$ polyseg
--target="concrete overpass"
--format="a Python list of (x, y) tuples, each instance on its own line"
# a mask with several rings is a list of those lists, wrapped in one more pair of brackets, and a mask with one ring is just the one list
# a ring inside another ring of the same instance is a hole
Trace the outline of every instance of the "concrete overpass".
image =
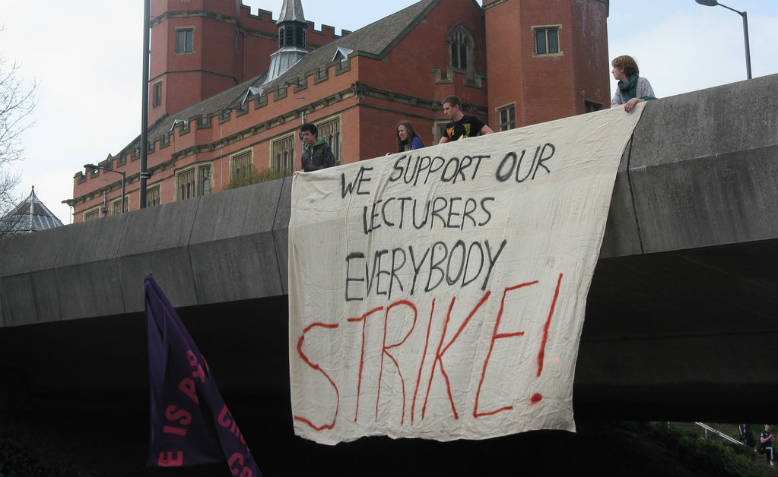
[[(778, 74), (650, 102), (625, 152), (618, 174), (602, 251), (591, 288), (575, 383), (575, 404), (578, 417), (773, 422), (778, 418), (778, 100)], [(142, 279), (152, 272), (180, 313), (210, 363), (224, 393), (246, 403), (243, 416), (261, 401), (273, 401), (288, 415), (286, 264), (291, 180), (285, 179), (81, 224), (0, 241), (0, 368), (7, 389), (0, 388), (0, 405), (23, 405), (29, 395), (47, 395), (59, 401), (78, 396), (139, 396), (144, 406), (147, 378)]]

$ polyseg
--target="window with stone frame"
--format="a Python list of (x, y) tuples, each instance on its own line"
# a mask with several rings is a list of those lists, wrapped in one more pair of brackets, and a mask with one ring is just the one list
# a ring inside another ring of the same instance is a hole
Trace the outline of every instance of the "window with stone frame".
[(535, 56), (548, 55), (556, 55), (561, 54), (559, 31), (562, 25), (544, 25), (542, 26), (533, 26), (532, 28), (534, 32), (535, 40)]
[[(118, 215), (122, 214), (122, 200), (120, 196), (119, 198), (113, 201), (112, 204), (111, 215)], [(129, 205), (129, 195), (125, 196), (124, 212), (127, 212)], [(147, 192), (148, 194), (148, 189)]]
[(341, 149), (341, 132), (340, 117), (336, 117), (316, 124), (318, 131), (318, 138), (324, 139), (329, 145), (335, 158), (336, 164), (342, 164)]
[(152, 106), (155, 108), (161, 106), (162, 102), (162, 81), (153, 84), (153, 101)]
[(462, 25), (458, 25), (451, 30), (449, 35), (450, 53), (450, 65), (454, 68), (463, 71), (468, 71), (473, 70), (473, 59), (474, 41), (472, 36), (466, 28)]
[(230, 182), (249, 180), (252, 170), (253, 149), (248, 149), (233, 155), (230, 159)]
[(504, 131), (512, 129), (516, 127), (516, 121), (515, 104), (511, 104), (497, 109), (498, 119), (498, 123), (499, 131)]
[(197, 195), (199, 196), (210, 195), (212, 192), (212, 179), (211, 177), (212, 173), (210, 164), (205, 165), (201, 165), (197, 167)]
[(146, 207), (151, 207), (160, 205), (161, 203), (160, 185), (156, 185), (152, 187), (148, 187), (146, 193)]
[(206, 164), (190, 167), (176, 173), (177, 193), (177, 200), (184, 200), (204, 195), (211, 194), (211, 168), (210, 164)]
[(295, 134), (293, 133), (272, 142), (271, 151), (271, 168), (274, 172), (285, 175), (291, 174), (295, 168)]
[(195, 168), (191, 168), (176, 174), (177, 188), (177, 200), (185, 200), (195, 196), (195, 187), (196, 183), (195, 176)]
[(96, 207), (84, 212), (83, 217), (84, 222), (86, 222), (97, 219), (100, 217), (100, 207)]
[(193, 53), (193, 37), (194, 29), (190, 27), (191, 28), (180, 28), (176, 30), (177, 37), (176, 38), (176, 54)]
[(447, 120), (443, 121), (435, 121), (433, 128), (433, 138), (434, 144), (438, 144), (441, 138), (446, 135), (446, 125), (450, 122)]

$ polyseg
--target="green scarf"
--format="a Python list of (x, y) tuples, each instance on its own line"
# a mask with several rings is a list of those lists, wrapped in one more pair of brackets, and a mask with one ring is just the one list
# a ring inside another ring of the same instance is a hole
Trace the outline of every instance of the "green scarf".
[(633, 74), (626, 83), (622, 81), (618, 81), (618, 86), (621, 93), (622, 99), (624, 103), (628, 102), (631, 99), (636, 97), (636, 91), (639, 74)]
[[(636, 93), (639, 74), (633, 74), (626, 83), (622, 81), (618, 81), (618, 86), (624, 103), (628, 102), (631, 99), (636, 97)], [(657, 98), (650, 96), (645, 96), (640, 99), (647, 100), (652, 100)]]
[(317, 141), (312, 145), (304, 144), (304, 149), (307, 150), (311, 155), (313, 152), (313, 148), (326, 142), (323, 138), (317, 138)]

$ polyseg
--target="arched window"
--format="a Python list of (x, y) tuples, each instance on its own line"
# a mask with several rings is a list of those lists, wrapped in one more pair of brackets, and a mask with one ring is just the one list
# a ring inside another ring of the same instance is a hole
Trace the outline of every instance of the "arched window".
[(463, 25), (458, 25), (451, 30), (449, 37), (451, 66), (456, 69), (467, 71), (473, 69), (473, 56), (474, 42), (472, 36)]

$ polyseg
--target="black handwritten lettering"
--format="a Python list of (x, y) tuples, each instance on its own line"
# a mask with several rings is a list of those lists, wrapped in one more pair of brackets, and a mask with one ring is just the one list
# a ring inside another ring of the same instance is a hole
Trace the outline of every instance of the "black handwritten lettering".
[[(365, 266), (367, 282), (367, 294), (370, 295), (373, 285), (376, 285), (376, 295), (386, 294), (379, 291), (381, 263), (381, 257), (386, 254), (388, 254), (388, 250), (379, 250), (374, 253), (372, 271), (368, 271), (368, 263), (366, 262)], [(377, 280), (378, 284), (375, 284)]]
[(374, 202), (372, 206), (372, 210), (370, 224), (370, 231), (375, 230), (381, 227), (382, 224), (379, 222), (376, 226), (376, 221), (375, 219), (379, 217), (379, 213), (375, 211), (377, 210), (376, 209), (383, 201), (384, 200), (379, 200), (375, 202)]
[(416, 210), (418, 201), (414, 199), (413, 204), (413, 225), (417, 230), (420, 229), (426, 225), (429, 215), (430, 201), (426, 201), (426, 204), (424, 214), (424, 221), (417, 225), (417, 217)]
[[(392, 261), (390, 282), (389, 287), (387, 300), (391, 300), (393, 286), (396, 280), (401, 292), (403, 289), (402, 282), (398, 277), (396, 272), (401, 270), (404, 267), (407, 260), (405, 250), (401, 248), (396, 248), (392, 250)], [(398, 264), (397, 260), (398, 254), (402, 257), (402, 262)]]
[(532, 162), (529, 166), (528, 170), (524, 177), (520, 179), (519, 177), (521, 172), (523, 160), (525, 156), (526, 151), (522, 151), (521, 156), (516, 167), (516, 182), (521, 183), (528, 179), (530, 174), (532, 173), (533, 167), (540, 151), (540, 147), (538, 146), (535, 151)]
[[(466, 261), (465, 244), (462, 240), (458, 240), (450, 250), (449, 257), (446, 269), (446, 280), (449, 286), (456, 284), (463, 273)], [(459, 261), (459, 267), (458, 271), (456, 275), (452, 280), (451, 275), (451, 265), (454, 260), (455, 252), (461, 245), (461, 258)]]
[(395, 160), (388, 182), (396, 182), (401, 180), (407, 185), (415, 187), (421, 184), (426, 185), (431, 179), (453, 184), (475, 179), (483, 160), (490, 159), (490, 155), (483, 154), (471, 156), (467, 155), (461, 158), (455, 157), (446, 158), (439, 156), (434, 157), (418, 155), (403, 155)]
[(388, 204), (395, 200), (395, 198), (393, 197), (389, 197), (385, 202), (384, 200), (384, 204), (382, 208), (382, 219), (385, 224), (390, 227), (393, 227), (395, 224), (388, 219), (386, 215), (386, 208)]
[(432, 163), (432, 159), (428, 156), (423, 156), (419, 161), (418, 173), (415, 176), (413, 185), (416, 186), (421, 175), (425, 170), (429, 170)]
[[(441, 181), (446, 182), (455, 182), (456, 177), (459, 169), (459, 158), (453, 157), (448, 160), (443, 171), (441, 175)], [(446, 175), (446, 172), (451, 170), (451, 174), (448, 178)], [(453, 168), (449, 168), (453, 165)]]
[(412, 226), (405, 219), (408, 214), (412, 215), (412, 225), (415, 230), (430, 229), (451, 229), (462, 230), (486, 226), (492, 220), (492, 213), (490, 209), (490, 203), (495, 201), (495, 197), (485, 197), (478, 199), (471, 197), (465, 198), (457, 196), (449, 197), (437, 196), (426, 200), (409, 197), (389, 197), (385, 199), (379, 199), (372, 204), (363, 207), (362, 216), (362, 230), (365, 235), (369, 234), (384, 226), (402, 230)]
[(478, 205), (476, 200), (472, 198), (468, 198), (465, 204), (463, 214), (462, 221), (460, 226), (460, 230), (464, 230), (466, 219), (470, 219), (473, 227), (477, 226), (477, 222), (475, 220), (472, 216), (472, 213), (477, 209)]
[(363, 183), (370, 182), (370, 178), (365, 176), (365, 172), (372, 171), (373, 167), (360, 167), (360, 168), (353, 182), (346, 183), (345, 173), (341, 173), (341, 186), (342, 198), (344, 198), (348, 195), (352, 195), (356, 189), (356, 195), (368, 195), (371, 193), (362, 190)]
[(498, 250), (496, 254), (492, 256), (491, 249), (488, 239), (485, 243), (486, 244), (489, 266), (485, 279), (481, 288), (483, 290), (485, 290), (488, 281), (490, 277), (496, 262), (503, 250), (507, 242), (507, 240), (502, 241)]
[(400, 163), (405, 160), (408, 160), (408, 156), (404, 155), (396, 160), (393, 166), (393, 171), (389, 178), (389, 182), (395, 182), (402, 177), (404, 168), (400, 166)]
[(402, 229), (404, 225), (405, 210), (405, 206), (406, 202), (408, 202), (412, 200), (412, 198), (408, 197), (403, 197), (398, 199), (400, 202), (400, 219), (399, 228)]
[(436, 217), (441, 221), (443, 228), (446, 228), (447, 224), (445, 219), (440, 214), (440, 212), (444, 211), (447, 207), (448, 200), (444, 197), (436, 197), (433, 202), (432, 217), (430, 221), (430, 228), (434, 227)]
[(350, 261), (353, 260), (360, 259), (364, 260), (366, 256), (362, 253), (358, 252), (354, 252), (349, 254), (346, 258), (346, 272), (345, 301), (362, 301), (364, 297), (358, 296), (350, 296), (349, 291), (350, 290), (349, 283), (352, 282), (363, 282), (366, 280), (363, 278), (353, 278), (350, 274)]
[(476, 156), (471, 156), (473, 157), (471, 158), (476, 160), (475, 166), (473, 169), (473, 173), (470, 180), (474, 180), (476, 177), (482, 161), (485, 159), (489, 159), (492, 157), (489, 155), (478, 155)]
[[(352, 252), (347, 256), (346, 283), (346, 301), (361, 301), (373, 296), (386, 296), (389, 301), (398, 292), (413, 296), (418, 293), (415, 285), (419, 284), (421, 292), (429, 293), (445, 285), (451, 287), (464, 288), (482, 279), (481, 290), (485, 289), (493, 273), (497, 263), (507, 244), (507, 240), (503, 240), (498, 246), (488, 240), (469, 242), (457, 239), (452, 246), (443, 241), (437, 241), (430, 247), (420, 250), (411, 245), (389, 249), (376, 250), (367, 259), (363, 252)], [(355, 283), (364, 283), (364, 294), (358, 293), (355, 289)], [(360, 259), (365, 262), (363, 276), (354, 275), (361, 266)]]
[[(445, 273), (440, 266), (446, 259), (448, 252), (448, 248), (444, 242), (437, 241), (439, 242), (434, 243), (431, 249), (430, 268), (428, 276), (427, 284), (425, 288), (425, 292), (430, 292), (438, 287), (445, 277)], [(435, 258), (435, 252), (438, 245), (444, 249), (441, 257), (436, 263)], [(440, 277), (436, 283), (431, 286), (432, 277), (434, 271), (439, 273)]]
[[(467, 253), (467, 259), (464, 266), (464, 273), (462, 287), (464, 288), (477, 279), (483, 269), (484, 261), (484, 252), (480, 242), (475, 242), (471, 243)], [(473, 247), (478, 247), (479, 256), (478, 267), (477, 271), (469, 281), (467, 278), (467, 271), (470, 270), (470, 261), (473, 256)]]
[[(540, 155), (541, 156), (534, 170), (532, 179), (534, 180), (537, 173), (538, 168), (542, 167), (546, 170), (547, 174), (551, 173), (550, 169), (544, 165), (544, 162), (551, 159), (555, 152), (555, 145), (548, 143), (543, 146), (543, 149)], [(550, 155), (546, 157), (543, 156), (547, 148), (551, 149)]]
[(413, 281), (410, 292), (410, 296), (414, 294), (415, 286), (418, 277), (422, 266), (425, 261), (427, 256), (430, 252), (429, 248), (424, 251), (424, 254), (421, 258), (417, 264), (412, 246), (409, 246), (409, 250), (411, 257), (412, 264), (414, 272)]
[(481, 207), (483, 210), (488, 216), (485, 220), (477, 224), (480, 226), (484, 226), (489, 223), (492, 217), (492, 215), (488, 208), (487, 209), (486, 204), (489, 202), (494, 202), (496, 198), (490, 197), (486, 197), (481, 200)]
[(462, 197), (453, 197), (449, 199), (448, 218), (446, 222), (446, 228), (457, 228), (461, 229), (461, 226), (459, 226), (452, 224), (452, 218), (457, 217), (461, 214), (455, 211), (455, 203), (462, 200)]
[[(431, 160), (431, 164), (424, 182), (425, 186), (428, 182), (431, 174), (435, 173), (445, 166), (446, 161), (443, 157), (437, 156)], [(439, 165), (435, 168), (435, 163), (439, 161)]]
[(515, 173), (515, 181), (520, 184), (530, 179), (535, 180), (539, 168), (543, 168), (548, 175), (552, 172), (545, 163), (550, 160), (553, 156), (555, 152), (555, 145), (547, 143), (542, 146), (537, 146), (533, 154), (532, 161), (528, 164), (524, 162), (527, 150), (522, 150), (519, 155), (515, 152), (510, 152), (505, 155), (495, 172), (495, 178), (500, 182), (507, 182)]
[[(504, 182), (508, 180), (511, 176), (514, 169), (516, 165), (517, 156), (515, 152), (508, 152), (505, 156), (498, 167), (496, 171), (496, 179), (500, 182)], [(507, 172), (504, 168), (508, 160), (511, 160), (510, 165), (507, 169)]]

